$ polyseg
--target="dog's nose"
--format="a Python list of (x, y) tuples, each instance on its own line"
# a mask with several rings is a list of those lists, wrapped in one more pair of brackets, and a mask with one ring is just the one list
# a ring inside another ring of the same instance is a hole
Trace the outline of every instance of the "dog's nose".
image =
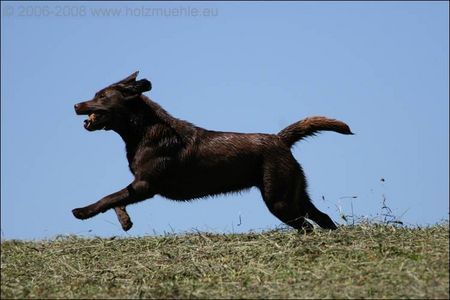
[(74, 109), (77, 115), (85, 114), (86, 110), (86, 106), (84, 102), (80, 102), (82, 103), (78, 103), (74, 105)]
[(77, 104), (76, 105), (75, 103), (74, 108), (77, 113), (78, 111), (81, 106), (79, 103)]

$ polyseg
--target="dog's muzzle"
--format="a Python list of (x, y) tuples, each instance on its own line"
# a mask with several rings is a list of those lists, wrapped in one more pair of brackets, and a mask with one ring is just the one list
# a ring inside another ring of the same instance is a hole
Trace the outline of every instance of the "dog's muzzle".
[(89, 131), (93, 131), (103, 129), (108, 129), (107, 124), (109, 120), (108, 114), (106, 112), (93, 110), (84, 102), (79, 103), (75, 104), (74, 108), (77, 115), (88, 115), (88, 118), (84, 122), (84, 128)]

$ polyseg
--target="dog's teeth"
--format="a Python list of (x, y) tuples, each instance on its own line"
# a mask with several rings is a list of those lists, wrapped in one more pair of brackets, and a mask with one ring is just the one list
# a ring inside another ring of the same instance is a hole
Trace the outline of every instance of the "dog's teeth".
[(94, 113), (92, 113), (88, 116), (88, 120), (90, 121), (94, 121), (96, 116)]

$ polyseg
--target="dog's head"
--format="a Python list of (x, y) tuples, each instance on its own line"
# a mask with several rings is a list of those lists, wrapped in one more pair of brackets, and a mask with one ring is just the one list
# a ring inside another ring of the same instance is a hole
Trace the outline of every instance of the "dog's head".
[(147, 79), (135, 80), (139, 72), (136, 72), (120, 81), (104, 88), (96, 93), (93, 99), (91, 100), (79, 103), (74, 106), (75, 110), (78, 115), (88, 115), (88, 119), (84, 120), (84, 126), (87, 130), (91, 131), (103, 129), (108, 130), (112, 129), (114, 122), (114, 117), (117, 113), (122, 111), (127, 107), (127, 103), (140, 97), (142, 93), (151, 90), (151, 83)]

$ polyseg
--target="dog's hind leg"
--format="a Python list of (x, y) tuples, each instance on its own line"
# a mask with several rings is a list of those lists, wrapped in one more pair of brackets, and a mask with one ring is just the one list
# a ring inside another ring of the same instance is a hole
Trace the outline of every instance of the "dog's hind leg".
[(298, 229), (311, 230), (312, 226), (305, 218), (311, 219), (324, 229), (338, 229), (329, 216), (317, 209), (311, 201), (306, 189), (306, 182), (305, 177), (301, 168), (298, 164), (289, 158), (285, 157), (279, 162), (270, 162), (265, 165), (263, 172), (261, 191), (265, 202), (268, 208), (275, 216), (288, 225)]
[(279, 201), (277, 196), (274, 200), (270, 198), (264, 197), (267, 206), (270, 212), (274, 215), (284, 223), (296, 229), (301, 230), (308, 232), (313, 231), (313, 225), (306, 220), (299, 209), (296, 208), (291, 202), (283, 200)]
[(279, 191), (268, 191), (265, 189), (262, 193), (265, 202), (270, 211), (278, 218), (286, 224), (298, 229), (302, 229), (309, 232), (313, 227), (305, 218), (311, 219), (324, 229), (329, 229), (333, 230), (337, 228), (335, 224), (327, 214), (323, 213), (314, 206), (306, 192), (295, 193), (287, 190), (286, 193)]
[(306, 212), (299, 204), (297, 200), (298, 194), (298, 184), (299, 184), (297, 172), (292, 172), (288, 169), (283, 171), (284, 167), (278, 168), (283, 165), (277, 165), (277, 166), (266, 168), (263, 178), (263, 183), (260, 189), (264, 200), (270, 212), (283, 222), (288, 225), (300, 230), (311, 231), (314, 227), (305, 218)]
[(309, 197), (306, 193), (306, 191), (304, 191), (303, 195), (299, 196), (302, 198), (300, 200), (305, 208), (306, 212), (306, 217), (312, 220), (318, 224), (321, 227), (325, 229), (329, 229), (333, 230), (338, 229), (336, 225), (328, 215), (322, 212), (314, 206)]

